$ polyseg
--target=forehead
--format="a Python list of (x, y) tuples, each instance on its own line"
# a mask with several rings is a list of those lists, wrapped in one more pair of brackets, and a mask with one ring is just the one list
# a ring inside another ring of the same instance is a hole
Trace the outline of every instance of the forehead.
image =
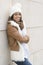
[(14, 15), (17, 14), (23, 15), (19, 12), (15, 12)]

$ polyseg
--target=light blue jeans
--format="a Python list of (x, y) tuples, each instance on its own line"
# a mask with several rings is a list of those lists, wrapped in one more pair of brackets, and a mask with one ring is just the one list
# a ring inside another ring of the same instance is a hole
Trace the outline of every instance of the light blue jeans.
[(25, 58), (25, 61), (16, 61), (12, 60), (12, 62), (14, 62), (18, 65), (33, 65), (28, 61), (29, 60)]

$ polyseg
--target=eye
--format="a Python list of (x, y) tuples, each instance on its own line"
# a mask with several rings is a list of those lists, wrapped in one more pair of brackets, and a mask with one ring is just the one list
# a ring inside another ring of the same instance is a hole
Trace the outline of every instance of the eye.
[(21, 15), (21, 13), (18, 14)]
[(17, 13), (13, 14), (16, 15), (17, 15)]
[(13, 14), (16, 16), (16, 15), (20, 15), (22, 14), (17, 12)]

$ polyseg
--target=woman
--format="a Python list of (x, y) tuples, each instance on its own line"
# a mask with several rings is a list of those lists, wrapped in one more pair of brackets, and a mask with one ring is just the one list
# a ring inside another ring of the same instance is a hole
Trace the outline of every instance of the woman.
[(25, 25), (22, 19), (21, 5), (21, 4), (18, 3), (14, 5), (14, 8), (13, 6), (10, 12), (10, 16), (8, 21), (7, 30), (8, 39), (9, 47), (11, 55), (11, 59), (13, 63), (14, 62), (18, 65), (30, 65), (32, 64), (28, 61), (26, 53), (27, 53), (26, 48), (27, 50), (26, 45), (29, 41), (29, 38), (26, 33)]

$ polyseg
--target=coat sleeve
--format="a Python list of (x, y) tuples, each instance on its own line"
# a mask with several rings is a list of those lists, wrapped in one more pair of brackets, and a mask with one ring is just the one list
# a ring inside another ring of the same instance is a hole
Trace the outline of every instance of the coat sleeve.
[(27, 42), (27, 38), (20, 35), (19, 31), (18, 31), (17, 27), (13, 26), (12, 27), (9, 23), (7, 26), (7, 34), (13, 38), (19, 41), (20, 42), (25, 42), (26, 43)]

